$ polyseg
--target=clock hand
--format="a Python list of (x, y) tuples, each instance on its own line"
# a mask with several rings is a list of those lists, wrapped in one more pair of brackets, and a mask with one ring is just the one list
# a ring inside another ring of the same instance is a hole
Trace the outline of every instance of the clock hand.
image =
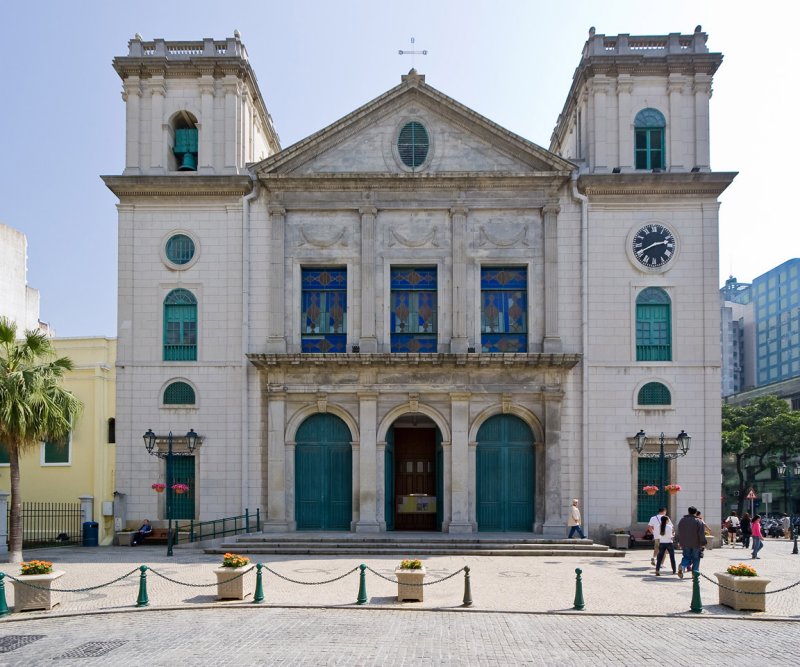
[(651, 245), (641, 250), (637, 253), (636, 254), (640, 256), (642, 254), (648, 250), (658, 245), (663, 245), (667, 244), (667, 241), (660, 241), (658, 242), (652, 243)]

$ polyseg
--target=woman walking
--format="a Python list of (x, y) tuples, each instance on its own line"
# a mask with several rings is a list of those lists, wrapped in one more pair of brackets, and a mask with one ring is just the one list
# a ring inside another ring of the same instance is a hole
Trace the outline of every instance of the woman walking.
[(743, 548), (750, 548), (750, 540), (752, 533), (752, 525), (750, 513), (746, 512), (742, 516), (740, 524), (742, 537), (742, 542)]
[(676, 566), (673, 536), (674, 532), (673, 525), (669, 518), (665, 513), (660, 520), (660, 527), (655, 537), (659, 540), (659, 552), (656, 564), (656, 576), (660, 576), (660, 569), (666, 552), (668, 552), (672, 569), (672, 573), (676, 574)]
[(759, 559), (758, 553), (763, 547), (763, 535), (761, 527), (761, 519), (760, 515), (755, 515), (751, 524), (753, 544), (752, 553), (752, 559)]

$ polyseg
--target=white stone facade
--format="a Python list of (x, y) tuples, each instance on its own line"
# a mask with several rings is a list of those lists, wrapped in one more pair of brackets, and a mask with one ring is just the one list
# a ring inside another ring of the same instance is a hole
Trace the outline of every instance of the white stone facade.
[(27, 330), (41, 330), (49, 333), (47, 325), (40, 322), (40, 291), (27, 285), (27, 239), (24, 233), (0, 223), (0, 295), (0, 315), (8, 318), (17, 324), (20, 334)]
[[(212, 519), (262, 507), (268, 531), (305, 529), (299, 514), (309, 482), (298, 435), (315, 415), (333, 415), (349, 430), (349, 531), (391, 531), (396, 518), (390, 485), (400, 484), (398, 431), (436, 430), (437, 528), (449, 533), (487, 530), (487, 450), (481, 428), (498, 414), (517, 419), (531, 435), (531, 478), (523, 481), (529, 532), (563, 536), (571, 498), (580, 497), (591, 536), (637, 523), (638, 471), (632, 436), (642, 428), (653, 438), (664, 431), (670, 451), (681, 428), (694, 436), (690, 454), (671, 465), (671, 478), (684, 488), (673, 514), (692, 503), (704, 509), (709, 524), (719, 523), (720, 437), (717, 199), (734, 174), (710, 172), (708, 156), (708, 94), (721, 55), (707, 52), (703, 32), (688, 36), (628, 39), (590, 35), (549, 151), (513, 135), (431, 87), (413, 69), (396, 87), (311, 137), (281, 151), (238, 36), (220, 43), (130, 42), (128, 56), (114, 60), (126, 93), (128, 155), (124, 175), (104, 177), (119, 203), (119, 332), (117, 394), (117, 490), (126, 494), (131, 517), (156, 517), (159, 505), (149, 485), (159, 477), (161, 462), (146, 454), (140, 436), (150, 427), (160, 434), (196, 430), (203, 438), (195, 459), (194, 518)], [(399, 267), (435, 268), (437, 309), (435, 352), (392, 352), (391, 271)], [(346, 342), (340, 352), (304, 353), (303, 272), (330, 267), (346, 271)], [(485, 352), (481, 270), (493, 267), (525, 269), (525, 343), (513, 352)], [(650, 286), (669, 296), (669, 361), (637, 361), (637, 298)], [(179, 288), (196, 299), (196, 361), (166, 361), (165, 298)], [(635, 170), (633, 117), (643, 106), (666, 110), (666, 168)], [(197, 121), (199, 144), (197, 172), (177, 172), (170, 161), (170, 121), (186, 108)], [(637, 257), (635, 232), (652, 223), (668, 229), (677, 243), (662, 267), (644, 267)], [(407, 166), (397, 137), (410, 122), (426, 128), (428, 150), (421, 164)], [(183, 265), (171, 262), (164, 250), (175, 235), (191, 239), (195, 253)], [(176, 381), (193, 387), (196, 402), (189, 405), (164, 404), (164, 389)], [(669, 405), (639, 405), (639, 390), (654, 381), (670, 390)], [(625, 73), (616, 102), (610, 99), (611, 62)], [(577, 153), (578, 110), (585, 136)], [(615, 53), (596, 46), (613, 38)], [(670, 73), (680, 63), (680, 81)]]

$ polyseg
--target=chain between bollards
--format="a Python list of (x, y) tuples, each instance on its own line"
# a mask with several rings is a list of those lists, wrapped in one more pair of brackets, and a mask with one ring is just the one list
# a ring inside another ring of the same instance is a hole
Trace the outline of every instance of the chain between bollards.
[(464, 566), (464, 593), (463, 602), (462, 606), (471, 606), (473, 602), (471, 594), (470, 569), (468, 566)]
[(259, 603), (263, 602), (264, 598), (264, 594), (262, 580), (262, 569), (263, 565), (260, 562), (256, 564), (257, 573), (256, 576), (256, 586), (254, 594), (253, 603)]
[(703, 609), (700, 593), (700, 588), (699, 583), (700, 573), (695, 569), (692, 570), (693, 586), (692, 598), (691, 602), (690, 611), (694, 613), (701, 613)]
[(366, 579), (365, 574), (367, 566), (363, 563), (359, 566), (360, 572), (359, 589), (356, 604), (361, 605), (366, 604), (367, 600), (366, 583)]
[(582, 587), (582, 571), (579, 567), (575, 569), (576, 575), (576, 586), (574, 604), (574, 609), (579, 610), (584, 610), (585, 606), (584, 601)]
[(147, 587), (146, 572), (148, 568), (146, 565), (140, 565), (140, 574), (139, 591), (136, 606), (140, 607), (149, 606), (149, 601), (147, 591)]

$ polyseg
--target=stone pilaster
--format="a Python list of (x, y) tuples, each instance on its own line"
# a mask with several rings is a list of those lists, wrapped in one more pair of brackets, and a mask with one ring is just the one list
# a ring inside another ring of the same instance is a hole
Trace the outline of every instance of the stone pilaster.
[(543, 353), (560, 353), (562, 349), (562, 343), (559, 333), (559, 322), (558, 318), (559, 306), (558, 259), (558, 229), (557, 218), (561, 208), (556, 204), (549, 204), (543, 208), (544, 224), (544, 251), (545, 315), (545, 334), (543, 344)]
[(264, 522), (264, 532), (282, 532), (289, 530), (289, 524), (287, 519), (286, 464), (285, 426), (286, 420), (286, 393), (280, 390), (269, 391), (267, 408), (268, 420), (267, 445), (267, 516)]
[(375, 232), (377, 209), (373, 207), (364, 207), (359, 209), (361, 217), (361, 313), (361, 335), (359, 343), (361, 353), (377, 353), (375, 298)]
[(225, 142), (224, 165), (226, 169), (233, 169), (237, 166), (236, 159), (240, 149), (240, 138), (238, 132), (238, 118), (239, 108), (237, 102), (240, 90), (239, 83), (234, 76), (230, 75), (225, 78), (224, 87), (224, 134)]
[(141, 161), (140, 150), (141, 117), (141, 100), (142, 92), (139, 77), (130, 76), (123, 82), (123, 98), (126, 103), (126, 158), (125, 174), (139, 174)]
[(711, 95), (711, 86), (712, 76), (705, 74), (696, 74), (694, 78), (695, 124), (695, 166), (699, 167), (701, 171), (708, 171), (710, 167), (709, 102)]
[(387, 442), (385, 441), (376, 442), (377, 484), (376, 490), (377, 492), (377, 520), (380, 532), (386, 532), (386, 524), (385, 507), (386, 497), (385, 474), (385, 453)]
[(377, 489), (378, 485), (377, 468), (377, 402), (378, 394), (374, 392), (359, 392), (359, 424), (360, 432), (359, 473), (359, 519), (356, 525), (356, 532), (378, 532), (380, 528), (378, 521)]
[(295, 489), (296, 491), (296, 476), (295, 461), (296, 441), (285, 441), (285, 487), (286, 509), (286, 517), (289, 530), (294, 531), (297, 525), (295, 512), (296, 504)]
[[(565, 522), (564, 515), (566, 508), (562, 500), (561, 457), (561, 444), (560, 440), (561, 428), (562, 394), (555, 392), (546, 392), (544, 396), (545, 434), (545, 470), (544, 474), (545, 488), (543, 533), (548, 536), (564, 537)], [(566, 492), (570, 498), (574, 497), (575, 491), (570, 490)]]
[(592, 170), (597, 173), (604, 173), (610, 171), (608, 164), (608, 92), (611, 81), (604, 75), (597, 75), (592, 79), (591, 86), (594, 110), (593, 114), (594, 124), (593, 160)]
[(452, 334), (450, 345), (450, 353), (466, 353), (469, 346), (466, 325), (467, 298), (466, 243), (466, 224), (468, 209), (458, 206), (450, 209), (452, 229)]
[(201, 115), (198, 125), (199, 140), (198, 153), (198, 171), (202, 173), (213, 173), (213, 140), (214, 126), (213, 122), (214, 108), (214, 93), (213, 76), (205, 73), (200, 79)]
[(268, 327), (267, 352), (280, 354), (286, 352), (285, 313), (285, 222), (286, 212), (284, 208), (280, 206), (272, 205), (268, 206), (270, 227), (269, 272), (269, 289), (271, 310)]
[(164, 139), (164, 120), (163, 115), (164, 99), (166, 92), (163, 76), (160, 76), (152, 78), (149, 84), (149, 88), (151, 96), (151, 132), (150, 167), (165, 169), (164, 159), (166, 154), (166, 143)]
[(448, 527), (448, 533), (471, 533), (473, 529), (469, 514), (469, 453), (468, 449), (469, 415), (470, 393), (451, 393), (451, 426), (452, 432), (451, 455), (451, 499), (452, 515)]
[(631, 94), (634, 80), (630, 74), (619, 74), (617, 82), (619, 154), (617, 160), (617, 165), (623, 171), (631, 171), (634, 167), (634, 146), (633, 141), (634, 133), (632, 119), (632, 107)]
[(668, 78), (667, 87), (669, 98), (669, 126), (667, 134), (669, 138), (668, 151), (663, 163), (669, 166), (669, 171), (682, 171), (686, 169), (684, 161), (687, 156), (681, 140), (684, 139), (681, 120), (681, 111), (682, 95), (684, 84), (684, 76), (678, 73), (670, 73)]

